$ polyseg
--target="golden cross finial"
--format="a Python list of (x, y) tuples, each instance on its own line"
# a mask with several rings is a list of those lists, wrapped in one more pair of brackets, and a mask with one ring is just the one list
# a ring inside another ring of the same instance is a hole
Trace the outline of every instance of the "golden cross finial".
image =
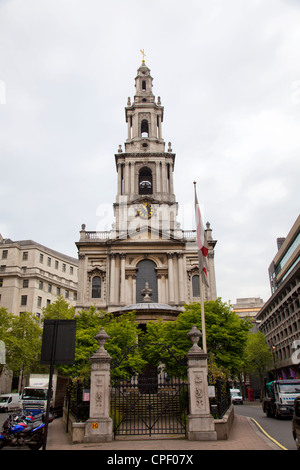
[(144, 65), (145, 61), (145, 58), (146, 54), (144, 53), (144, 49), (140, 49), (140, 53), (141, 52), (143, 56), (142, 62)]

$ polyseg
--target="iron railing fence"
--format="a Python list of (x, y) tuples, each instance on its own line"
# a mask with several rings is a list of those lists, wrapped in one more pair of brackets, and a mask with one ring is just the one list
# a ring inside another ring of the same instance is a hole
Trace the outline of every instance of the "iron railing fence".
[[(115, 435), (120, 434), (157, 434), (161, 433), (186, 434), (186, 422), (189, 411), (189, 387), (186, 379), (162, 376), (152, 377), (146, 377), (137, 375), (129, 379), (115, 378), (111, 379), (110, 403), (110, 415), (113, 421)], [(66, 397), (66, 404), (67, 414), (71, 411), (77, 422), (85, 422), (89, 417), (89, 407), (90, 379), (75, 379), (69, 381)], [(231, 404), (229, 384), (218, 379), (215, 383), (215, 397), (209, 398), (211, 415), (216, 419), (221, 419), (229, 408)]]
[(215, 397), (209, 397), (210, 405), (210, 411), (214, 419), (221, 419), (225, 414), (229, 408), (231, 404), (230, 387), (229, 383), (218, 378), (214, 384), (215, 390)]
[(85, 422), (89, 418), (89, 414), (90, 396), (89, 398), (90, 390), (90, 379), (77, 379), (70, 380), (67, 389), (66, 399), (66, 403), (67, 415), (71, 411), (77, 423), (78, 422)]

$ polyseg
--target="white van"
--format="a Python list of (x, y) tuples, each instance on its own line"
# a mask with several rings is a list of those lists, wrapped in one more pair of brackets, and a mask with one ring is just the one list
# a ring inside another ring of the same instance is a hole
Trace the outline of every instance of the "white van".
[(230, 389), (230, 393), (232, 402), (234, 404), (243, 404), (243, 399), (241, 393), (239, 389)]
[(8, 394), (4, 394), (0, 395), (0, 412), (9, 412), (13, 410), (20, 409), (21, 409), (21, 402), (19, 394), (15, 393), (10, 393)]

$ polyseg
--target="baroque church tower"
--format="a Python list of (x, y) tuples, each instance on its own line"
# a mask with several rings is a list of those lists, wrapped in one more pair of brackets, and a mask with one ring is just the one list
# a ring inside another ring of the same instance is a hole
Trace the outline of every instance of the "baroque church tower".
[[(152, 90), (152, 78), (148, 67), (143, 62), (137, 72), (135, 82), (136, 92), (133, 103), (128, 99), (125, 115), (128, 128), (128, 137), (125, 143), (125, 152), (123, 153), (120, 145), (119, 152), (116, 156), (116, 164), (118, 175), (118, 187), (117, 200), (115, 204), (116, 228), (118, 236), (126, 235), (126, 230), (131, 236), (142, 226), (148, 225), (152, 229), (164, 230), (174, 232), (177, 226), (176, 222), (177, 208), (173, 186), (173, 176), (175, 157), (169, 145), (168, 152), (165, 152), (165, 143), (162, 136), (163, 109), (159, 96), (156, 103)], [(151, 221), (151, 223), (146, 224), (141, 221)]]
[[(169, 142), (167, 152), (162, 135), (162, 125), (165, 112), (159, 96), (156, 101), (153, 92), (153, 79), (144, 60), (137, 71), (135, 82), (136, 91), (133, 102), (128, 98), (125, 114), (127, 126), (127, 136), (124, 153), (121, 144), (115, 158), (117, 177), (117, 193), (114, 208), (115, 220), (110, 231), (104, 232), (87, 231), (83, 224), (77, 244), (79, 259), (79, 269), (77, 309), (88, 309), (91, 304), (102, 310), (120, 313), (135, 310), (138, 321), (142, 324), (154, 319), (174, 320), (186, 302), (200, 301), (198, 256), (195, 230), (182, 230), (177, 220), (178, 204), (175, 197), (173, 180), (175, 157)], [(205, 300), (216, 300), (216, 286), (214, 264), (214, 249), (216, 241), (212, 239), (212, 232), (208, 223), (206, 233), (209, 246), (208, 261), (209, 287), (205, 287), (204, 296)]]

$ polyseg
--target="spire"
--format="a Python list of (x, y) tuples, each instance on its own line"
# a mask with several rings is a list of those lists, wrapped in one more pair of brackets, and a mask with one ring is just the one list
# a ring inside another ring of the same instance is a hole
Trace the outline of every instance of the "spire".
[(152, 90), (153, 86), (153, 79), (151, 75), (149, 67), (145, 63), (145, 55), (144, 50), (140, 49), (143, 56), (142, 63), (138, 69), (135, 81), (136, 92), (132, 104), (129, 96), (125, 110), (126, 121), (128, 125), (128, 137), (125, 143), (125, 148), (127, 153), (152, 152), (164, 152), (165, 148), (165, 144), (162, 138), (162, 131), (163, 113), (164, 109), (161, 105), (160, 96), (155, 102), (155, 97)]

